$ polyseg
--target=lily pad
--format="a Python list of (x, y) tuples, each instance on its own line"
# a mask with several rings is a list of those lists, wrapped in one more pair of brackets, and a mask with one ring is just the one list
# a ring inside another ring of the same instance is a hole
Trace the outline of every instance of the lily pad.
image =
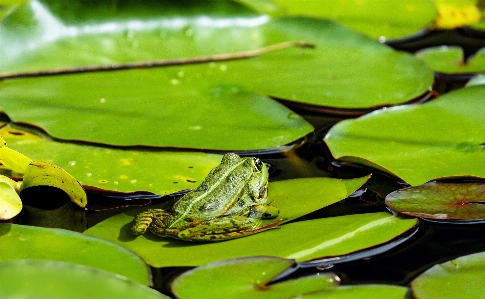
[(54, 261), (23, 260), (0, 262), (0, 296), (3, 298), (18, 298), (81, 299), (88, 298), (92, 299), (103, 298), (135, 298), (160, 299), (169, 298), (152, 289), (138, 283), (124, 279), (118, 275), (85, 266)]
[(439, 46), (441, 47), (429, 48), (417, 52), (416, 56), (422, 60), (432, 69), (437, 72), (447, 74), (471, 74), (485, 71), (485, 47), (479, 50), (465, 61), (464, 56), (463, 49), (455, 46)]
[(362, 298), (385, 299), (408, 299), (409, 289), (405, 287), (389, 285), (382, 285), (372, 284), (370, 285), (363, 285), (343, 286), (331, 288), (318, 292), (311, 294), (306, 294), (301, 297), (303, 299), (349, 299)]
[(399, 38), (414, 34), (428, 27), (436, 17), (437, 13), (436, 8), (431, 1), (410, 0), (402, 1), (356, 0), (344, 1), (330, 1), (306, 0), (305, 5), (301, 5), (298, 1), (284, 0), (273, 0), (274, 6), (266, 5), (259, 7), (255, 4), (263, 1), (258, 0), (248, 1), (250, 0), (240, 1), (247, 4), (253, 4), (252, 7), (274, 15), (281, 15), (285, 13), (291, 15), (301, 15), (324, 18), (334, 20), (366, 35), (382, 40)]
[[(144, 258), (147, 263), (155, 267), (180, 266), (194, 266), (223, 259), (261, 255), (268, 255), (286, 258), (293, 258), (299, 261), (306, 261), (323, 257), (344, 255), (389, 241), (414, 227), (416, 223), (416, 219), (403, 220), (386, 213), (355, 215), (298, 222), (281, 225), (280, 228), (229, 241), (214, 243), (198, 244), (166, 238), (162, 238), (147, 234), (136, 237), (130, 235), (129, 225), (135, 215), (145, 209), (137, 209), (126, 213), (122, 213), (109, 218), (88, 229), (85, 233), (103, 238), (115, 242), (132, 250)], [(299, 179), (269, 183), (269, 198), (275, 200), (275, 204), (280, 210), (280, 217), (290, 220), (338, 201), (348, 196), (353, 191), (339, 192), (335, 196), (335, 184), (341, 188), (346, 188), (339, 180), (333, 179), (315, 178), (311, 179)], [(279, 197), (280, 192), (286, 195)], [(248, 253), (247, 248), (252, 248)], [(305, 205), (301, 204), (304, 200)]]
[(145, 285), (150, 284), (150, 276), (148, 268), (142, 259), (130, 251), (122, 247), (107, 241), (78, 233), (60, 229), (52, 229), (12, 224), (4, 223), (0, 223), (0, 241), (2, 245), (0, 248), (0, 260), (3, 261), (29, 259), (48, 260), (54, 260), (78, 264), (96, 268), (118, 274)]
[[(433, 80), (432, 72), (419, 60), (408, 54), (397, 52), (375, 41), (329, 21), (301, 18), (271, 19), (267, 16), (255, 14), (230, 1), (197, 1), (182, 7), (174, 2), (128, 2), (114, 11), (111, 5), (83, 6), (76, 2), (71, 3), (68, 14), (61, 3), (46, 0), (30, 2), (0, 22), (0, 39), (8, 41), (8, 47), (0, 47), (0, 68), (6, 72), (46, 70), (57, 68), (96, 66), (157, 59), (190, 58), (221, 54), (238, 55), (247, 50), (257, 51), (283, 43), (302, 40), (314, 45), (314, 49), (289, 48), (273, 51), (252, 59), (177, 65), (163, 68), (4, 80), (0, 85), (3, 101), (0, 107), (13, 121), (31, 123), (44, 129), (54, 137), (67, 140), (79, 140), (116, 145), (140, 145), (229, 150), (263, 149), (276, 147), (297, 140), (312, 131), (312, 127), (297, 115), (263, 95), (314, 105), (347, 108), (366, 108), (407, 102), (426, 92)], [(31, 19), (30, 26), (18, 26), (20, 20)], [(26, 41), (39, 47), (31, 50), (25, 48)], [(42, 36), (56, 36), (51, 39)]]
[(196, 183), (202, 181), (209, 171), (220, 162), (221, 155), (204, 153), (190, 152), (123, 149), (108, 148), (53, 141), (25, 131), (7, 126), (0, 130), (0, 134), (12, 148), (22, 152), (36, 160), (48, 162), (60, 166), (71, 174), (85, 187), (95, 187), (100, 189), (124, 192), (145, 191), (166, 195), (187, 189), (193, 188)]
[(338, 282), (333, 275), (327, 274), (315, 275), (268, 285), (270, 281), (291, 267), (293, 263), (292, 260), (269, 257), (254, 257), (219, 261), (205, 265), (186, 272), (177, 278), (172, 284), (172, 292), (180, 299), (201, 298), (275, 298), (282, 299), (286, 298), (290, 299), (299, 297), (305, 294), (323, 290), (335, 286)]
[(448, 183), (430, 182), (421, 186), (406, 188), (395, 191), (386, 196), (386, 205), (395, 211), (407, 215), (416, 217), (440, 220), (481, 220), (485, 219), (485, 184), (480, 182), (470, 183)]
[(339, 160), (368, 165), (396, 175), (411, 185), (420, 185), (437, 178), (463, 176), (485, 177), (485, 169), (479, 161), (485, 160), (485, 120), (483, 116), (483, 98), (485, 94), (485, 86), (473, 86), (445, 94), (425, 104), (379, 110), (356, 119), (342, 121), (330, 129), (326, 136), (325, 141), (334, 157)]
[(459, 299), (483, 298), (483, 273), (485, 270), (485, 253), (483, 252), (457, 258), (441, 264), (435, 265), (419, 276), (411, 283), (413, 293), (416, 298), (425, 299), (438, 298), (442, 299), (461, 298)]

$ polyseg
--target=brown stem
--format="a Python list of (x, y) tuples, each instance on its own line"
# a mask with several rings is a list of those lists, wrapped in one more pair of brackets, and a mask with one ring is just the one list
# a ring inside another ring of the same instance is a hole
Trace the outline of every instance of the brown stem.
[(217, 54), (208, 56), (188, 58), (181, 58), (162, 60), (143, 62), (138, 62), (119, 64), (79, 67), (29, 72), (13, 73), (0, 75), (0, 80), (47, 76), (51, 76), (67, 74), (72, 74), (90, 72), (99, 72), (121, 70), (140, 68), (161, 67), (187, 64), (191, 64), (233, 60), (246, 59), (262, 55), (270, 52), (293, 47), (306, 48), (315, 48), (315, 45), (301, 41), (289, 41), (271, 45), (258, 49), (226, 54)]

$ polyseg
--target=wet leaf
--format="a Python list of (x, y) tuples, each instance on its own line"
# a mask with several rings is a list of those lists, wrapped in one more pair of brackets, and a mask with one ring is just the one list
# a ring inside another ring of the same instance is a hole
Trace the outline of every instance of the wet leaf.
[(60, 228), (83, 233), (87, 228), (87, 223), (86, 212), (71, 201), (68, 201), (57, 209), (42, 209), (34, 207), (28, 205), (24, 205), (21, 213), (17, 216), (16, 221), (17, 224), (27, 225), (52, 228)]
[(22, 209), (22, 203), (20, 198), (16, 190), (8, 183), (4, 181), (9, 179), (4, 177), (4, 178), (0, 177), (0, 219), (4, 220), (6, 219), (10, 219), (19, 214)]
[(452, 74), (471, 74), (485, 71), (485, 47), (479, 50), (465, 61), (462, 47), (450, 46), (441, 46), (434, 48), (428, 48), (417, 52), (416, 56), (425, 62), (430, 68), (439, 73)]
[(301, 299), (350, 299), (361, 298), (384, 299), (405, 299), (409, 298), (408, 293), (409, 289), (405, 287), (388, 285), (376, 285), (363, 285), (343, 286), (332, 288), (319, 292), (302, 296)]
[(441, 264), (435, 265), (419, 276), (411, 283), (413, 293), (416, 298), (422, 299), (441, 298), (439, 299), (457, 298), (464, 299), (483, 298), (483, 274), (485, 270), (485, 253), (483, 252), (457, 258)]
[[(367, 108), (406, 102), (425, 93), (432, 83), (432, 73), (423, 63), (411, 55), (395, 51), (375, 41), (329, 21), (301, 18), (272, 19), (249, 11), (230, 1), (191, 2), (183, 7), (170, 1), (144, 2), (120, 2), (115, 11), (110, 3), (93, 6), (72, 1), (67, 14), (62, 3), (34, 0), (0, 22), (0, 39), (8, 41), (8, 47), (0, 47), (0, 68), (5, 72), (32, 71), (59, 68), (104, 65), (159, 59), (188, 58), (255, 50), (285, 42), (302, 40), (315, 46), (314, 50), (292, 47), (271, 52), (252, 59), (213, 62), (158, 68), (10, 80), (3, 80), (0, 86), (3, 101), (0, 107), (13, 121), (34, 124), (44, 129), (54, 137), (67, 140), (80, 140), (113, 145), (136, 145), (231, 150), (266, 149), (288, 144), (310, 133), (313, 128), (297, 115), (266, 96), (320, 106), (350, 108)], [(43, 51), (28, 50), (24, 45), (30, 41)], [(31, 26), (17, 26), (21, 20), (31, 20)]]
[(291, 260), (272, 257), (255, 257), (253, 258), (245, 258), (220, 261), (205, 265), (186, 272), (177, 278), (172, 284), (172, 290), (177, 297), (182, 299), (199, 298), (269, 298), (287, 299), (298, 298), (304, 294), (326, 289), (336, 285), (337, 282), (332, 274), (324, 274), (299, 278), (268, 285), (268, 283), (293, 265), (293, 261)]
[(202, 181), (210, 170), (220, 162), (221, 155), (194, 152), (120, 149), (100, 147), (61, 142), (45, 139), (22, 130), (6, 126), (0, 130), (0, 134), (8, 143), (13, 148), (23, 152), (38, 161), (45, 161), (59, 166), (66, 170), (84, 186), (123, 192), (146, 191), (164, 195), (174, 193), (178, 191), (194, 188), (194, 183)]
[(107, 298), (128, 299), (136, 298), (155, 299), (160, 299), (169, 298), (152, 289), (108, 272), (84, 266), (54, 261), (24, 260), (12, 261), (0, 262), (0, 296), (3, 298), (17, 298), (82, 299), (88, 298), (93, 299)]
[(485, 160), (485, 120), (483, 116), (483, 98), (485, 94), (485, 86), (473, 86), (445, 94), (425, 104), (379, 110), (356, 119), (342, 121), (330, 129), (325, 138), (325, 142), (329, 147), (333, 156), (340, 160), (365, 164), (396, 175), (411, 185), (419, 185), (440, 177), (464, 176), (485, 177), (485, 169), (479, 161)]
[(125, 248), (104, 240), (62, 229), (52, 229), (4, 223), (0, 223), (0, 261), (19, 260), (25, 259), (48, 260), (53, 260), (66, 262), (89, 266), (121, 275), (140, 283), (148, 285), (150, 281), (148, 268), (141, 258)]
[(38, 186), (50, 186), (58, 188), (67, 193), (72, 202), (76, 203), (79, 207), (85, 207), (87, 203), (87, 197), (84, 190), (77, 180), (64, 170), (57, 166), (46, 162), (34, 161), (27, 167), (24, 175), (21, 191), (28, 188)]
[(420, 186), (406, 188), (395, 191), (386, 196), (386, 205), (395, 211), (411, 216), (425, 218), (443, 220), (474, 220), (485, 219), (485, 184), (480, 182), (470, 183), (449, 183), (431, 182)]

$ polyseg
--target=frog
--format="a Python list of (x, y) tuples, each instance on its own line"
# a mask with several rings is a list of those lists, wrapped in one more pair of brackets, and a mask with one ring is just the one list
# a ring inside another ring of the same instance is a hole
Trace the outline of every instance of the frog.
[(258, 157), (241, 157), (235, 153), (228, 153), (222, 156), (220, 164), (213, 168), (202, 182), (194, 189), (175, 201), (170, 209), (149, 209), (135, 216), (130, 226), (130, 230), (133, 235), (141, 235), (147, 231), (160, 237), (168, 237), (186, 241), (201, 242), (216, 242), (239, 238), (275, 228), (286, 219), (279, 219), (261, 226), (262, 219), (270, 219), (277, 218), (279, 214), (279, 209), (272, 205), (273, 201), (269, 202), (268, 197), (268, 168)]

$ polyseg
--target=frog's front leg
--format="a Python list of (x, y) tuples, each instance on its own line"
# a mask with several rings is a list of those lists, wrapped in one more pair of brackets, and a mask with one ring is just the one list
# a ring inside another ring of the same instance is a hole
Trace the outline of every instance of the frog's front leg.
[(250, 212), (249, 217), (256, 218), (269, 219), (276, 218), (279, 214), (279, 209), (276, 207), (271, 205), (272, 203), (272, 202), (268, 204), (258, 204), (251, 207), (251, 211)]
[(277, 227), (284, 219), (280, 219), (266, 225), (260, 226), (259, 227), (260, 221), (252, 218), (248, 218), (244, 216), (234, 216), (230, 217), (224, 217), (216, 219), (194, 223), (194, 226), (181, 231), (177, 235), (178, 238), (186, 241), (207, 242), (215, 242), (228, 240), (242, 237), (260, 232)]
[(130, 230), (133, 235), (140, 235), (145, 233), (150, 226), (153, 220), (157, 219), (161, 220), (171, 215), (166, 211), (162, 209), (149, 209), (149, 210), (139, 213), (133, 220), (130, 226)]

